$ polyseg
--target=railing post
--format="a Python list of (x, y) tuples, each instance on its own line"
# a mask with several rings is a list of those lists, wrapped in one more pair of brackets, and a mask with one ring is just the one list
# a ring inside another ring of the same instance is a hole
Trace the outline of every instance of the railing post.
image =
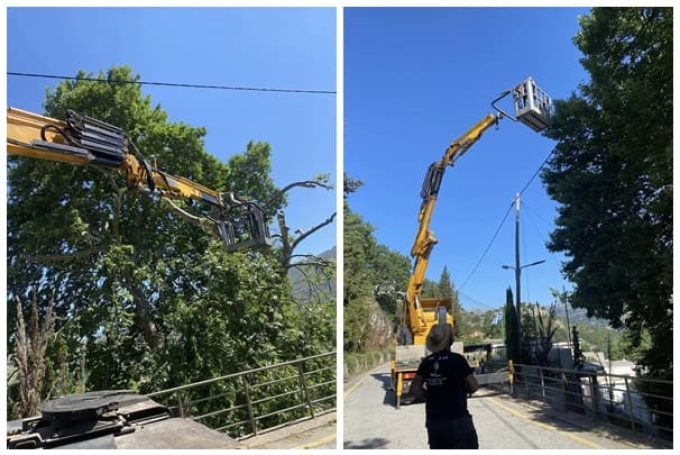
[(563, 370), (562, 372), (562, 376), (560, 381), (561, 385), (562, 393), (562, 401), (564, 404), (563, 408), (565, 411), (569, 409), (568, 402), (568, 396), (567, 392), (568, 386), (568, 379), (565, 372)]
[(309, 397), (308, 391), (306, 385), (306, 381), (304, 373), (304, 365), (302, 362), (297, 364), (299, 380), (301, 389), (303, 392), (304, 398), (308, 406), (311, 418), (315, 418), (313, 407)]
[(545, 385), (544, 381), (544, 377), (542, 367), (539, 366), (539, 370), (540, 376), (541, 386), (542, 400), (545, 405), (546, 402)]
[(597, 384), (597, 383), (595, 374), (589, 375), (590, 381), (590, 387), (591, 401), (593, 416), (592, 415), (593, 420), (597, 420), (598, 410)]
[(246, 405), (249, 419), (251, 426), (252, 431), (254, 436), (257, 436), (257, 423), (254, 418), (253, 410), (251, 401), (250, 396), (250, 388), (248, 380), (245, 374), (241, 376), (244, 384), (244, 389), (246, 401)]
[(632, 396), (631, 395), (628, 379), (629, 378), (625, 377), (626, 398), (628, 403), (628, 413), (631, 424), (632, 430), (634, 431), (636, 430), (634, 417), (633, 410)]
[(510, 388), (510, 395), (513, 396), (514, 394), (514, 390), (515, 370), (514, 365), (512, 360), (508, 360), (508, 376)]
[(183, 404), (182, 395), (181, 391), (177, 391), (176, 394), (178, 406), (179, 416), (180, 418), (184, 418), (185, 416), (184, 408)]

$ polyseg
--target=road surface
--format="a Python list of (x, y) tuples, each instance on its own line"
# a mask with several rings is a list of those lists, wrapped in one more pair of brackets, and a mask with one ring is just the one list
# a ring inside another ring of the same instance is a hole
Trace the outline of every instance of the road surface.
[[(552, 418), (541, 411), (505, 396), (471, 398), (467, 403), (478, 433), (480, 449), (615, 449), (634, 448), (629, 445), (602, 436), (585, 428)], [(424, 426), (425, 416), (424, 404), (403, 405), (398, 411), (393, 404), (393, 393), (386, 390), (390, 387), (389, 366), (383, 365), (358, 382), (348, 385), (345, 391), (344, 408), (344, 448), (349, 449), (427, 449), (427, 433)]]

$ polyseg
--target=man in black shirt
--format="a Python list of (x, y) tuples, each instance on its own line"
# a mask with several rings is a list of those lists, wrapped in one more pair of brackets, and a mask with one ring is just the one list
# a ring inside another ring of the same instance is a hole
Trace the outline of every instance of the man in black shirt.
[(478, 440), (476, 431), (467, 407), (467, 396), (477, 390), (477, 382), (472, 369), (463, 355), (449, 351), (453, 341), (452, 330), (450, 324), (439, 324), (431, 328), (426, 341), (426, 345), (431, 354), (422, 360), (411, 386), (417, 398), (426, 397), (426, 426), (428, 431), (429, 445), (431, 449), (478, 449)]

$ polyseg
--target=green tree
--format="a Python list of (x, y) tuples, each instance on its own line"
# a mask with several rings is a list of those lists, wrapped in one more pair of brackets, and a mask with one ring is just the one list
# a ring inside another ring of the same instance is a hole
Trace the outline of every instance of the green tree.
[(553, 346), (554, 338), (558, 328), (557, 324), (556, 315), (557, 304), (553, 302), (547, 310), (547, 319), (545, 319), (543, 310), (537, 302), (536, 304), (536, 313), (538, 350), (537, 355), (537, 360), (540, 365), (548, 365), (548, 356)]
[(568, 259), (563, 268), (564, 275), (576, 285), (569, 299), (574, 307), (588, 309), (588, 315), (607, 319), (614, 328), (625, 328), (632, 345), (640, 345), (645, 332), (652, 336), (651, 346), (638, 360), (651, 375), (672, 378), (673, 305), (672, 298), (672, 226), (673, 40), (673, 8), (596, 8), (580, 19), (581, 30), (573, 40), (583, 54), (581, 62), (590, 75), (590, 81), (581, 85), (578, 92), (565, 101), (557, 102), (554, 124), (547, 134), (558, 141), (548, 168), (541, 174), (550, 196), (560, 204), (556, 230), (552, 233), (549, 249), (566, 253)]
[(371, 299), (373, 294), (373, 281), (371, 271), (371, 256), (376, 247), (376, 242), (372, 235), (373, 228), (358, 215), (352, 212), (346, 199), (344, 205), (344, 277), (343, 281), (344, 291), (344, 344), (345, 352), (360, 352), (364, 349), (369, 327), (368, 323), (370, 311), (368, 303)]
[(497, 310), (489, 310), (484, 313), (484, 318), (483, 323), (482, 330), (484, 334), (485, 338), (489, 338), (493, 339), (503, 335), (503, 327), (497, 323), (497, 315), (499, 314)]
[[(333, 301), (302, 313), (291, 295), (291, 288), (274, 254), (251, 252), (226, 253), (212, 233), (190, 224), (154, 194), (127, 190), (123, 176), (98, 169), (15, 157), (8, 161), (8, 297), (22, 296), (34, 285), (39, 299), (46, 300), (48, 291), (54, 288), (55, 339), (46, 350), (46, 390), (53, 394), (95, 389), (128, 388), (151, 391), (333, 348), (334, 340)], [(278, 192), (271, 179), (271, 148), (267, 143), (251, 142), (225, 165), (204, 150), (205, 129), (168, 121), (167, 114), (134, 84), (89, 82), (81, 79), (63, 82), (46, 95), (45, 115), (63, 119), (68, 108), (123, 128), (137, 147), (161, 169), (187, 178), (220, 191), (235, 191), (241, 197), (268, 201)], [(114, 67), (97, 75), (78, 73), (105, 79), (134, 81), (140, 79), (127, 67)], [(177, 206), (198, 216), (210, 215), (209, 207), (178, 201)], [(10, 350), (16, 345), (15, 333), (7, 333)], [(16, 311), (11, 309), (9, 327), (15, 327)], [(282, 209), (286, 200), (280, 199), (271, 210)]]
[(508, 287), (506, 291), (506, 301), (504, 318), (505, 334), (505, 342), (507, 355), (507, 359), (517, 363), (521, 362), (519, 355), (519, 334), (517, 328), (517, 316), (513, 301), (513, 295), (512, 290)]
[[(343, 281), (344, 291), (344, 352), (363, 352), (368, 348), (367, 343), (374, 338), (370, 319), (377, 303), (384, 316), (398, 323), (402, 315), (403, 298), (410, 273), (410, 259), (378, 243), (373, 234), (374, 228), (360, 216), (352, 211), (346, 198), (344, 204), (344, 277)], [(379, 346), (369, 346), (374, 348)]]
[(344, 173), (343, 180), (343, 195), (346, 200), (349, 194), (356, 192), (364, 183), (360, 180), (353, 178)]
[(427, 298), (441, 298), (441, 289), (438, 283), (427, 278), (424, 279), (421, 289), (421, 293), (422, 297)]
[(578, 331), (576, 326), (573, 326), (572, 331), (573, 355), (573, 364), (575, 368), (581, 366), (585, 361), (585, 356), (584, 356)]
[(438, 284), (440, 298), (446, 298), (451, 299), (452, 305), (452, 314), (455, 322), (454, 327), (454, 337), (460, 337), (466, 332), (465, 325), (465, 321), (458, 297), (458, 293), (456, 291), (449, 272), (447, 266), (444, 266)]
[(392, 317), (396, 315), (400, 305), (403, 301), (403, 293), (405, 292), (410, 273), (410, 260), (405, 256), (395, 251), (391, 250), (386, 246), (381, 244), (376, 244), (372, 260), (372, 264), (374, 287), (389, 289), (390, 292), (380, 292), (375, 295), (376, 300), (380, 306), (386, 313)]

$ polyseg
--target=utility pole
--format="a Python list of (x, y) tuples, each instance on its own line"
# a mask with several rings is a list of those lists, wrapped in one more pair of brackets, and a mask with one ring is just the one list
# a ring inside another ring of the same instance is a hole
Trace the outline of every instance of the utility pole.
[(521, 328), (521, 299), (520, 280), (521, 276), (520, 255), (520, 193), (516, 193), (515, 202), (515, 269), (516, 291), (516, 304), (517, 324), (517, 328), (519, 348), (518, 352), (521, 359), (522, 345), (523, 342)]
[(520, 193), (516, 193), (515, 200), (514, 198), (516, 216), (515, 225), (515, 266), (504, 265), (500, 266), (504, 269), (514, 269), (515, 273), (516, 287), (516, 311), (517, 317), (518, 345), (520, 358), (521, 359), (523, 343), (521, 328), (521, 269), (541, 264), (545, 262), (544, 260), (537, 261), (529, 264), (520, 265)]

